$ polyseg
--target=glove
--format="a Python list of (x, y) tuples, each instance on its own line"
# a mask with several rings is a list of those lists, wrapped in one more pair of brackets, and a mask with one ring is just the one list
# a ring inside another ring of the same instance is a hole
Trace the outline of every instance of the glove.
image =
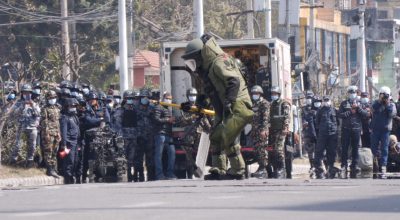
[(187, 112), (189, 112), (191, 110), (192, 104), (189, 102), (183, 102), (185, 103), (181, 103), (181, 107), (182, 111)]
[(225, 115), (233, 114), (232, 113), (232, 103), (230, 101), (226, 100), (224, 102), (224, 111)]

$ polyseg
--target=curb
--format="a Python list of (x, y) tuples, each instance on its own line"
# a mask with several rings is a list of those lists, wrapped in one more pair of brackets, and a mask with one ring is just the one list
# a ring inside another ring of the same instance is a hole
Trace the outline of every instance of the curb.
[(4, 189), (5, 188), (27, 187), (40, 186), (60, 185), (64, 184), (64, 181), (62, 177), (60, 178), (56, 178), (43, 175), (44, 176), (38, 176), (22, 178), (14, 178), (0, 179), (0, 188)]

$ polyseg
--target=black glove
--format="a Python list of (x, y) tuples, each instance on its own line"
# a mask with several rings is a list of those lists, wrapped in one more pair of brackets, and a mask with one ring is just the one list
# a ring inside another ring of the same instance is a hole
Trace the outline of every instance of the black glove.
[(181, 107), (182, 111), (186, 112), (190, 112), (192, 105), (192, 103), (190, 102), (183, 102), (185, 103), (181, 103)]

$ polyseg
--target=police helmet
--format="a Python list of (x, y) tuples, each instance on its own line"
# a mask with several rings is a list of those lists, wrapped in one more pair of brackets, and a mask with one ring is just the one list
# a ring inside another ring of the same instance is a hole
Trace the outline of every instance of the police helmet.
[(271, 93), (276, 93), (281, 94), (281, 90), (279, 86), (272, 86), (271, 89)]
[(71, 89), (72, 87), (72, 86), (71, 82), (67, 80), (63, 80), (62, 83), (61, 81), (59, 87), (62, 88), (66, 88)]
[(257, 85), (254, 85), (251, 89), (251, 93), (258, 93), (263, 94), (263, 90), (261, 86)]
[(133, 90), (133, 94), (135, 98), (136, 96), (136, 98), (140, 96), (140, 91), (136, 90)]
[(379, 93), (381, 94), (390, 95), (391, 93), (391, 89), (389, 87), (385, 86), (384, 86), (380, 88)]
[(314, 96), (314, 102), (322, 102), (322, 98), (319, 96)]
[(29, 84), (24, 84), (21, 89), (21, 92), (32, 92), (32, 86)]
[(57, 98), (57, 93), (55, 91), (51, 90), (46, 93), (46, 98), (48, 99)]
[(111, 95), (107, 95), (106, 99), (104, 100), (109, 101), (113, 101), (114, 99), (115, 98)]
[(97, 100), (98, 98), (98, 94), (97, 96), (96, 92), (92, 91), (88, 94), (87, 99), (89, 100), (93, 100), (93, 99)]
[(61, 90), (61, 94), (64, 95), (70, 96), (71, 94), (71, 93), (70, 89), (66, 88), (62, 88)]
[(311, 98), (314, 97), (314, 93), (313, 92), (309, 90), (309, 91), (306, 92), (306, 96), (307, 98)]
[(67, 106), (75, 106), (79, 105), (79, 101), (78, 103), (77, 99), (73, 98), (68, 98), (66, 102), (67, 104)]
[(82, 89), (82, 88), (79, 83), (75, 82), (76, 83), (73, 83), (71, 91), (72, 90), (73, 91), (78, 91), (79, 93)]
[(32, 86), (35, 90), (37, 88), (41, 89), (42, 87), (40, 82), (38, 81), (36, 81), (32, 83)]
[(202, 49), (204, 45), (201, 39), (197, 38), (195, 39), (194, 39), (188, 43), (185, 50), (185, 54), (181, 57), (185, 60), (189, 59), (193, 59), (200, 54), (200, 52)]
[(132, 90), (126, 90), (125, 92), (124, 90), (123, 97), (124, 99), (133, 98), (134, 98), (134, 94)]
[(103, 91), (99, 91), (98, 94), (98, 99), (103, 101), (106, 100), (107, 96)]
[(144, 88), (140, 90), (140, 97), (150, 97), (151, 95), (148, 89)]
[(198, 94), (197, 90), (194, 88), (189, 88), (186, 92), (187, 97), (192, 96), (197, 96)]
[(356, 86), (352, 85), (354, 86), (349, 86), (347, 89), (347, 93), (356, 93), (358, 89), (357, 86)]

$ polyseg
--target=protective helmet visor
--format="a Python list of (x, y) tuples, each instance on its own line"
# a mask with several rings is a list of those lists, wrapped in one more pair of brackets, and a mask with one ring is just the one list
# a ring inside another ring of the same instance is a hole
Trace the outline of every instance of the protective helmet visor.
[(193, 59), (189, 59), (184, 61), (186, 66), (193, 72), (196, 70), (196, 61)]

